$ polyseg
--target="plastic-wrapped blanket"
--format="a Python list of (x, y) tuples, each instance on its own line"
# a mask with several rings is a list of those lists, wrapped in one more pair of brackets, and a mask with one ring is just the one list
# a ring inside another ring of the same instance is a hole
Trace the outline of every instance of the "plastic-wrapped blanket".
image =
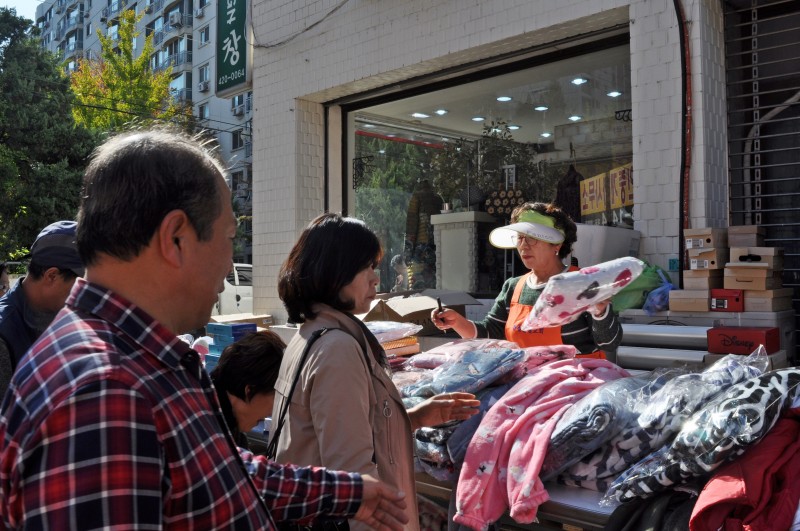
[(690, 531), (715, 531), (719, 529), (730, 529), (730, 523), (740, 528), (752, 530), (771, 529), (779, 530), (800, 528), (793, 522), (796, 508), (800, 499), (800, 427), (795, 402), (761, 441), (738, 458), (719, 467), (702, 489), (692, 512), (689, 527)]
[(502, 382), (511, 381), (515, 382), (531, 373), (544, 363), (562, 359), (573, 359), (579, 352), (575, 346), (569, 345), (551, 345), (549, 346), (543, 346), (527, 347), (523, 349), (524, 353), (523, 356), (510, 372), (501, 379)]
[(733, 459), (745, 452), (748, 447), (759, 442), (775, 424), (784, 410), (795, 402), (800, 394), (800, 369), (793, 368), (773, 371), (754, 377), (728, 388), (689, 419), (671, 444), (642, 460), (619, 477), (607, 492), (603, 503), (625, 502), (636, 497), (646, 497), (691, 479), (707, 475), (725, 462)]
[(527, 318), (522, 322), (521, 329), (527, 331), (547, 327), (558, 326), (575, 320), (581, 314), (599, 302), (609, 299), (641, 274), (646, 264), (635, 257), (623, 257), (592, 266), (588, 266), (576, 271), (559, 274), (550, 278)]
[(393, 341), (404, 337), (413, 336), (423, 329), (423, 326), (411, 323), (390, 321), (365, 321), (365, 325), (381, 344), (389, 341)]
[(430, 397), (438, 394), (452, 392), (469, 392), (473, 393), (490, 385), (503, 375), (511, 371), (519, 360), (524, 356), (524, 351), (520, 349), (497, 348), (475, 351), (468, 351), (459, 358), (445, 363), (415, 383), (401, 389), (401, 394), (406, 397), (413, 396)]
[(563, 412), (587, 393), (608, 381), (629, 376), (626, 371), (605, 360), (595, 359), (568, 359), (548, 363), (517, 382), (485, 415), (468, 448), (458, 481), (455, 522), (477, 529), (483, 529), (496, 520), (509, 508), (511, 517), (519, 523), (530, 523), (535, 519), (538, 506), (549, 498), (538, 475), (552, 430)]
[(660, 388), (645, 388), (650, 394), (643, 394), (639, 404), (639, 415), (608, 442), (593, 452), (572, 465), (559, 478), (559, 482), (605, 492), (617, 476), (642, 458), (656, 451), (673, 438), (689, 417), (709, 400), (730, 386), (746, 380), (751, 377), (762, 374), (768, 363), (767, 357), (762, 351), (750, 356), (729, 355), (721, 359), (700, 373), (681, 374), (669, 380)]
[(490, 339), (480, 338), (482, 339), (462, 339), (453, 341), (433, 348), (415, 355), (408, 359), (409, 367), (431, 369), (436, 368), (445, 363), (459, 358), (468, 352), (496, 348), (516, 349), (520, 348), (516, 343), (504, 340)]
[(392, 381), (398, 389), (412, 385), (416, 383), (421, 379), (427, 377), (427, 372), (422, 370), (409, 369), (407, 365), (402, 370), (396, 371), (392, 373)]
[(424, 427), (417, 430), (414, 435), (415, 456), (421, 469), (433, 477), (441, 481), (454, 481), (458, 477), (453, 463), (450, 458), (446, 444), (460, 422), (451, 422), (438, 427)]
[(543, 481), (551, 479), (569, 466), (595, 451), (633, 421), (637, 415), (637, 405), (642, 403), (641, 396), (650, 396), (656, 390), (662, 387), (668, 378), (662, 370), (647, 375), (619, 379), (600, 386), (572, 406), (558, 422), (551, 436), (540, 476)]
[(458, 467), (462, 465), (469, 444), (480, 423), (485, 415), (505, 394), (516, 382), (486, 388), (476, 395), (481, 403), (478, 414), (474, 415), (468, 419), (461, 422), (447, 441), (447, 448), (452, 462)]

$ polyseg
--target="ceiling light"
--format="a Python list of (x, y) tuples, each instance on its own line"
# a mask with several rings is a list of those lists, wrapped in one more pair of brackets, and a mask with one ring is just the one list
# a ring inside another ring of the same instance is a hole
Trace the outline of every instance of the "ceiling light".
[(614, 98), (616, 98), (622, 95), (622, 93), (618, 91), (612, 91), (608, 93), (607, 96)]
[(540, 135), (541, 137), (548, 138), (552, 135), (550, 132), (542, 132)]
[(581, 85), (588, 82), (588, 80), (579, 76), (571, 81), (572, 84), (580, 86)]
[(546, 111), (549, 109), (548, 107), (543, 105), (539, 105), (539, 106), (534, 107), (534, 110), (542, 112)]
[(581, 120), (582, 117), (577, 115), (573, 115), (568, 117), (569, 120), (575, 122)]
[(364, 124), (363, 127), (366, 128), (374, 128), (377, 127), (373, 124)]
[(512, 98), (508, 96), (501, 96), (496, 98), (496, 100), (500, 102), (507, 102), (512, 100)]
[(516, 130), (520, 129), (521, 126), (513, 124), (509, 124), (511, 125), (508, 125), (508, 129), (511, 130)]
[(435, 112), (436, 115), (442, 116), (448, 113), (449, 112), (445, 109), (437, 109)]
[(477, 122), (481, 122), (485, 120), (485, 117), (477, 116), (473, 117), (472, 116), (471, 120)]
[(429, 115), (424, 113), (418, 112), (413, 112), (411, 116), (415, 118), (424, 119), (424, 118), (428, 118), (431, 116)]

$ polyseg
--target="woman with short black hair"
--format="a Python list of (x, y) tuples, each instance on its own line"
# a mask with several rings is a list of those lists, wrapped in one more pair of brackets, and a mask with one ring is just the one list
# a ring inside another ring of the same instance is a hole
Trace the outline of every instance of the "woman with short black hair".
[[(275, 441), (277, 461), (338, 468), (376, 476), (406, 493), (407, 500), (416, 500), (411, 430), (467, 418), (476, 412), (479, 403), (469, 392), (438, 395), (407, 411), (391, 378), (386, 355), (376, 338), (355, 315), (368, 312), (376, 294), (378, 279), (375, 269), (383, 256), (379, 239), (362, 221), (333, 214), (323, 214), (311, 222), (292, 249), (279, 274), (278, 292), (292, 321), (302, 326), (287, 347), (276, 387), (276, 399), (273, 411), (273, 431), (277, 430), (282, 404), (289, 404), (285, 423)], [(416, 503), (408, 503), (409, 528), (417, 529), (419, 525)], [(350, 527), (363, 527), (351, 520)]]

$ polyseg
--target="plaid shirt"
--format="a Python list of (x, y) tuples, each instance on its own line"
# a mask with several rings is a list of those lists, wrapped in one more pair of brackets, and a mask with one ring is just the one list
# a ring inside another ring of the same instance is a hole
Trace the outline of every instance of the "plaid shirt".
[(305, 523), (322, 512), (335, 517), (352, 517), (360, 504), (363, 485), (359, 475), (316, 468), (279, 465), (236, 448), (225, 425), (214, 390), (194, 351), (135, 305), (96, 285), (78, 279), (64, 310), (22, 360), (0, 410), (0, 522), (4, 528), (55, 529), (161, 529), (274, 529), (274, 520), (298, 520)]

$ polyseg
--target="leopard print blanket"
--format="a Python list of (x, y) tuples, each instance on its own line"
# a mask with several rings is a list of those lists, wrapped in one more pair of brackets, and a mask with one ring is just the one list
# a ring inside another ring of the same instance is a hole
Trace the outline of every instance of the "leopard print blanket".
[(610, 487), (604, 499), (605, 503), (625, 502), (637, 497), (648, 497), (675, 485), (684, 483), (692, 479), (708, 475), (722, 464), (739, 456), (749, 447), (759, 442), (775, 424), (785, 410), (800, 406), (800, 368), (790, 368), (768, 372), (732, 386), (692, 416), (684, 425), (671, 444), (645, 458), (622, 474)]

